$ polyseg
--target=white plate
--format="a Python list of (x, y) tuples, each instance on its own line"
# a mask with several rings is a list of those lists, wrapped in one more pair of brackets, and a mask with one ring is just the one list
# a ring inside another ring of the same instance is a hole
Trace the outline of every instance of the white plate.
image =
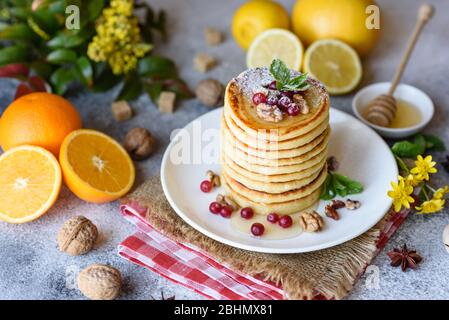
[[(398, 171), (395, 160), (385, 142), (370, 128), (355, 118), (339, 110), (331, 109), (330, 122), (332, 131), (329, 146), (329, 155), (334, 155), (340, 163), (339, 172), (363, 183), (364, 192), (350, 197), (362, 202), (362, 207), (355, 211), (342, 210), (339, 222), (325, 217), (325, 228), (319, 233), (303, 233), (293, 238), (278, 240), (269, 240), (258, 238), (231, 228), (229, 220), (208, 212), (209, 203), (213, 201), (221, 189), (208, 193), (202, 193), (199, 187), (208, 169), (220, 173), (219, 156), (219, 130), (221, 109), (216, 109), (202, 116), (190, 123), (176, 135), (168, 147), (162, 160), (161, 173), (162, 187), (169, 202), (178, 215), (192, 227), (211, 238), (228, 245), (252, 251), (272, 253), (297, 253), (314, 251), (334, 246), (357, 237), (372, 227), (383, 217), (393, 203), (387, 196), (391, 181), (397, 181)], [(317, 211), (324, 216), (324, 201), (320, 201)], [(185, 156), (184, 161), (180, 161), (179, 155)]]

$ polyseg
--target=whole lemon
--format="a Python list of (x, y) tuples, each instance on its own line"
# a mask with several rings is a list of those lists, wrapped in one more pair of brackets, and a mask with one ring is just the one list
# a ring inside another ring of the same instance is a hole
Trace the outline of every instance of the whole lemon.
[(67, 100), (60, 96), (48, 93), (40, 92), (36, 92), (21, 97), (8, 106), (2, 116), (0, 123), (0, 144), (4, 151), (13, 147), (26, 144), (43, 147), (57, 156), (61, 145), (66, 135), (82, 126), (80, 115), (74, 106)]
[(278, 28), (288, 29), (290, 25), (288, 13), (281, 5), (276, 2), (269, 0), (251, 0), (242, 5), (235, 13), (232, 22), (232, 34), (237, 43), (244, 49), (248, 49), (255, 37), (267, 29)]
[(344, 41), (352, 47), (362, 56), (368, 54), (374, 47), (378, 39), (380, 29), (368, 29), (366, 22), (370, 21), (371, 11), (366, 8), (371, 5), (376, 5), (375, 1), (369, 0), (298, 0), (293, 8), (292, 17), (293, 30), (306, 46), (317, 40), (333, 38)]

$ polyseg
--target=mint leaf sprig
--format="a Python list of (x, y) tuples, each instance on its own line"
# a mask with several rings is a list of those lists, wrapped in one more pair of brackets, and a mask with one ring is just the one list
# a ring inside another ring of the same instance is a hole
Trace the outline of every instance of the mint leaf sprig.
[(353, 180), (346, 176), (333, 172), (329, 172), (324, 184), (320, 198), (323, 200), (330, 200), (334, 198), (338, 195), (338, 196), (345, 197), (348, 195), (361, 193), (363, 190), (363, 185), (359, 182)]
[(284, 91), (304, 91), (309, 88), (309, 84), (306, 82), (307, 78), (307, 73), (302, 74), (296, 77), (291, 77), (290, 71), (284, 62), (279, 59), (274, 59), (270, 66), (270, 72), (276, 81), (276, 89)]

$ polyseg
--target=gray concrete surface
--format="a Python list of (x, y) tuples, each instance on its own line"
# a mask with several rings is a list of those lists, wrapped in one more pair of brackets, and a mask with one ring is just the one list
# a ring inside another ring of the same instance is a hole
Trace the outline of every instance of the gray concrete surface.
[[(125, 279), (125, 287), (121, 299), (144, 299), (159, 298), (162, 289), (165, 296), (176, 295), (176, 299), (197, 299), (202, 297), (116, 256), (116, 245), (133, 231), (133, 227), (120, 217), (117, 203), (94, 205), (83, 202), (64, 188), (58, 201), (48, 214), (35, 222), (22, 225), (11, 225), (0, 222), (0, 299), (83, 299), (82, 295), (74, 288), (72, 280), (79, 269), (96, 262), (110, 264), (120, 269)], [(369, 275), (363, 276), (347, 299), (449, 299), (449, 256), (442, 245), (441, 236), (444, 226), (449, 223), (448, 210), (431, 216), (412, 215), (401, 227), (388, 244), (386, 249), (373, 262)], [(192, 87), (205, 76), (194, 71), (192, 67), (192, 58), (199, 50), (208, 52), (220, 59), (220, 66), (206, 75), (225, 82), (245, 68), (245, 55), (236, 45), (228, 32), (232, 14), (242, 1), (234, 0), (151, 0), (153, 7), (165, 9), (168, 14), (170, 42), (157, 46), (157, 52), (173, 58), (179, 66), (182, 75)], [(180, 104), (173, 115), (161, 115), (147, 97), (143, 96), (132, 104), (137, 115), (130, 121), (123, 124), (115, 124), (109, 110), (116, 89), (104, 94), (77, 92), (68, 97), (82, 113), (85, 127), (104, 131), (121, 141), (128, 128), (139, 126), (149, 127), (159, 141), (158, 153), (149, 160), (137, 164), (139, 181), (157, 173), (164, 149), (169, 141), (169, 134), (173, 129), (181, 127), (209, 110), (194, 99)], [(426, 29), (402, 81), (420, 87), (431, 96), (437, 108), (436, 117), (425, 131), (439, 135), (449, 144), (447, 111), (449, 98), (448, 80), (449, 68), (448, 58), (449, 44), (446, 40), (449, 24), (446, 14), (449, 10), (449, 2), (442, 0), (433, 0), (438, 12)], [(374, 82), (389, 80), (414, 23), (419, 0), (407, 0), (397, 1), (379, 0), (383, 16), (383, 33), (379, 45), (373, 53), (364, 60), (364, 78), (361, 86)], [(82, 257), (71, 257), (59, 252), (55, 240), (58, 228), (66, 219), (79, 214), (85, 215), (96, 223), (101, 231), (101, 238), (94, 251)], [(417, 270), (403, 273), (398, 269), (390, 267), (386, 252), (405, 243), (418, 250), (424, 259)], [(207, 48), (203, 40), (203, 29), (207, 26), (215, 26), (227, 33), (227, 41), (221, 45), (213, 48)], [(0, 78), (0, 112), (4, 109), (12, 99), (16, 82)], [(332, 98), (333, 107), (349, 112), (352, 95)], [(367, 286), (367, 280), (379, 274), (379, 288)], [(449, 183), (449, 175), (442, 170), (438, 183)], [(283, 4), (291, 11), (294, 0), (284, 0)], [(436, 154), (438, 161), (444, 157)]]

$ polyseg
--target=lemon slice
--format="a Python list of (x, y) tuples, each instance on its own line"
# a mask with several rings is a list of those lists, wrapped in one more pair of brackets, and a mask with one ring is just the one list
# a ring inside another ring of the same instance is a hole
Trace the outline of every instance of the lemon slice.
[(257, 36), (251, 44), (246, 57), (247, 68), (264, 67), (269, 67), (273, 59), (280, 59), (291, 69), (299, 71), (302, 62), (303, 54), (303, 48), (302, 44), (297, 36), (291, 32), (284, 29), (270, 29)]
[(304, 71), (314, 78), (323, 83), (330, 94), (344, 94), (349, 92), (355, 88), (359, 83), (362, 77), (362, 67), (360, 59), (355, 50), (340, 40), (327, 39), (314, 42), (311, 46), (307, 48), (304, 58)]

